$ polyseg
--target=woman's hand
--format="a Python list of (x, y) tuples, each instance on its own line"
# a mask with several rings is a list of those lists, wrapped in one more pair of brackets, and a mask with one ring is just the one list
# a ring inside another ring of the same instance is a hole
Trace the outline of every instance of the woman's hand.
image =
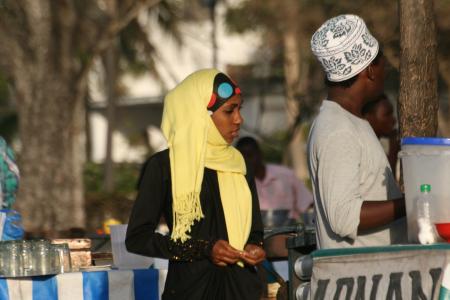
[(211, 252), (211, 259), (213, 263), (219, 266), (226, 266), (229, 264), (234, 264), (241, 259), (242, 256), (241, 251), (239, 251), (231, 246), (227, 241), (223, 240), (218, 240), (214, 245)]
[(262, 247), (252, 244), (247, 244), (244, 249), (244, 251), (241, 256), (240, 258), (246, 263), (250, 265), (254, 266), (260, 263), (265, 259), (266, 255), (264, 250)]

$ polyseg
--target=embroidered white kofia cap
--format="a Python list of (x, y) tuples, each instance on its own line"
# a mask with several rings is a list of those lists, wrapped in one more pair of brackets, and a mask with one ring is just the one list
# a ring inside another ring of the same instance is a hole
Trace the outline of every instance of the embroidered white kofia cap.
[(328, 80), (338, 82), (346, 80), (358, 74), (371, 63), (378, 53), (379, 47), (379, 43), (370, 33), (364, 21), (359, 17), (355, 15), (341, 15), (330, 19), (323, 24), (313, 35), (311, 41), (311, 48), (314, 54), (322, 65), (327, 75)]

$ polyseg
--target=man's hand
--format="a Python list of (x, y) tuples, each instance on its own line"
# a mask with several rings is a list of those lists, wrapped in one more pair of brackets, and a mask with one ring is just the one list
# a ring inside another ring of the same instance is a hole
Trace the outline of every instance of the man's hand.
[(260, 263), (265, 259), (266, 255), (264, 249), (256, 245), (252, 244), (247, 244), (244, 249), (240, 258), (246, 263), (250, 265), (254, 266)]
[(214, 245), (211, 254), (211, 259), (213, 263), (219, 266), (226, 266), (229, 264), (234, 264), (241, 259), (242, 253), (243, 252), (239, 251), (231, 246), (227, 241), (223, 240), (218, 240)]

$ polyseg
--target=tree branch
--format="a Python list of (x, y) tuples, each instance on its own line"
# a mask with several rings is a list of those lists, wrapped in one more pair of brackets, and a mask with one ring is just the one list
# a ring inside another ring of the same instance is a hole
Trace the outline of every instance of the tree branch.
[(61, 70), (61, 74), (69, 76), (71, 67), (73, 67), (71, 62), (75, 55), (76, 47), (74, 41), (77, 20), (76, 9), (74, 3), (68, 0), (62, 1), (53, 1), (49, 4), (52, 11), (51, 17), (53, 18), (52, 22), (52, 27), (53, 37), (52, 41), (53, 45), (51, 51), (54, 51), (53, 58), (55, 67), (59, 68)]
[(1, 26), (0, 27), (0, 39), (3, 41), (0, 45), (0, 69), (4, 72), (11, 73), (13, 66), (13, 62), (10, 58), (11, 56), (10, 54), (14, 51), (10, 48), (18, 48), (13, 46), (16, 44), (15, 40), (10, 38)]
[[(12, 76), (15, 66), (18, 62), (22, 64), (27, 64), (21, 60), (27, 56), (25, 54), (26, 52), (28, 57), (31, 57), (31, 50), (28, 44), (28, 37), (29, 33), (28, 28), (28, 24), (29, 20), (23, 8), (24, 5), (22, 1), (12, 1), (4, 4), (0, 9), (0, 64), (3, 70), (8, 72), (7, 76)], [(20, 56), (20, 60), (16, 58)]]
[(103, 51), (107, 48), (113, 38), (132, 20), (137, 17), (142, 10), (147, 9), (158, 4), (162, 0), (139, 0), (119, 19), (112, 19), (110, 23), (100, 35), (95, 44), (92, 48), (88, 53), (89, 58), (84, 62), (81, 68), (80, 72), (78, 76), (78, 83), (86, 76), (92, 65), (95, 58)]

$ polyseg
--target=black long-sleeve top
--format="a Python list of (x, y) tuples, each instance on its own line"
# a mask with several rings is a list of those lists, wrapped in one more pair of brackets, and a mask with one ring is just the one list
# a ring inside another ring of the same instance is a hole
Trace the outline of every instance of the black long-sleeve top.
[[(172, 196), (169, 153), (167, 149), (153, 155), (145, 164), (139, 182), (139, 191), (129, 221), (126, 238), (126, 246), (128, 251), (143, 255), (169, 259), (169, 268), (163, 295), (163, 299), (212, 299), (216, 300), (225, 299), (259, 299), (261, 292), (261, 285), (256, 275), (254, 267), (248, 266), (242, 267), (235, 265), (221, 267), (212, 263), (210, 256), (213, 245), (219, 239), (228, 240), (225, 218), (221, 202), (218, 180), (216, 171), (205, 168), (200, 197), (202, 210), (205, 217), (194, 223), (189, 234), (192, 238), (183, 243), (172, 241), (170, 237), (154, 232), (162, 215), (164, 217), (171, 232), (172, 228)], [(250, 233), (247, 243), (262, 245), (263, 239), (263, 228), (255, 184), (251, 175), (246, 176), (252, 196), (252, 224)]]

